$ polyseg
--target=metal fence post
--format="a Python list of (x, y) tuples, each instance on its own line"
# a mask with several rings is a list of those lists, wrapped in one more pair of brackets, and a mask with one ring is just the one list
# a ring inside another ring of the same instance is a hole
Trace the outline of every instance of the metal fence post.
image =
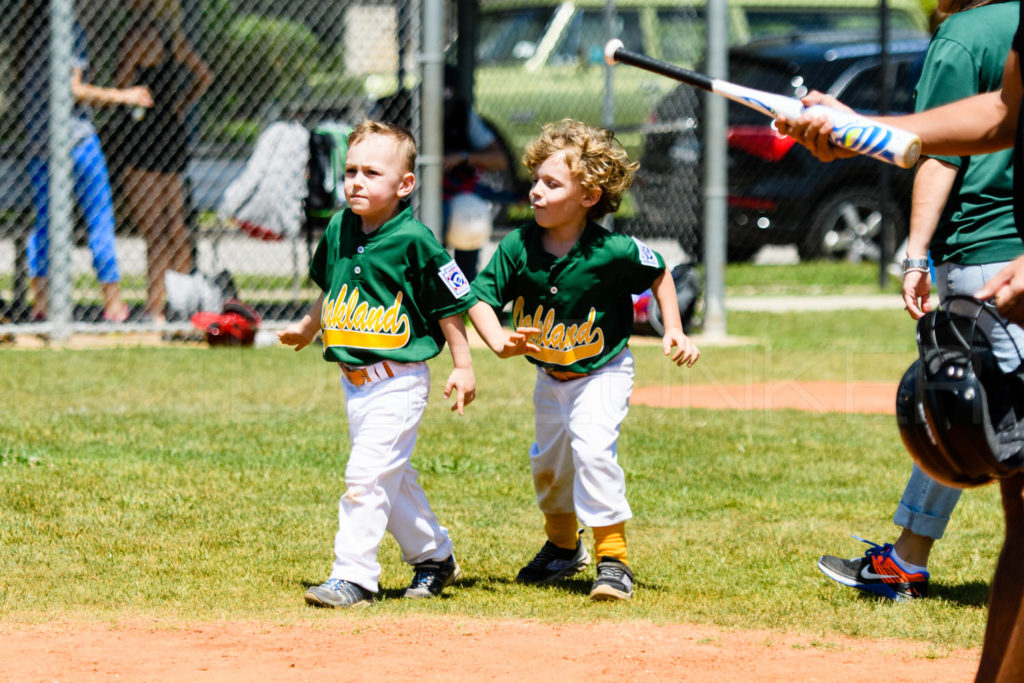
[(50, 49), (50, 86), (48, 171), (49, 175), (49, 317), (53, 325), (53, 339), (65, 342), (70, 336), (73, 312), (71, 265), (73, 208), (71, 199), (72, 189), (71, 145), (72, 119), (71, 69), (73, 37), (73, 9), (71, 0), (50, 0), (51, 18)]
[(420, 218), (440, 239), (443, 233), (442, 187), (443, 139), (443, 37), (444, 13), (442, 0), (426, 0), (423, 4), (422, 47), (420, 52), (421, 74), (421, 103)]
[[(705, 164), (704, 190), (705, 200), (704, 220), (705, 306), (704, 335), (713, 338), (721, 338), (727, 334), (724, 278), (726, 263), (727, 219), (726, 204), (728, 187), (726, 141), (727, 106), (724, 97), (705, 97), (705, 119), (707, 123), (705, 130), (704, 158)], [(713, 78), (728, 79), (727, 49), (727, 0), (709, 0), (707, 7), (707, 62), (709, 75)]]

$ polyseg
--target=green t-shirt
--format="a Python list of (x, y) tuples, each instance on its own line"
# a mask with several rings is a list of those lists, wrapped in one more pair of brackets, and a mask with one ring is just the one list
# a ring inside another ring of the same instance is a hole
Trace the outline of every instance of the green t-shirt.
[(333, 216), (314, 254), (310, 267), (310, 277), (325, 293), (321, 323), (325, 360), (361, 365), (387, 360), (402, 362), (422, 361), (436, 356), (444, 346), (445, 340), (437, 321), (469, 309), (477, 301), (465, 276), (428, 228), (413, 217), (411, 209), (404, 210), (369, 235), (362, 233), (360, 217), (347, 209)]
[(541, 348), (540, 353), (527, 355), (531, 362), (548, 368), (589, 373), (607, 363), (626, 346), (633, 326), (632, 294), (646, 290), (666, 268), (662, 257), (640, 241), (624, 235), (611, 233), (595, 223), (589, 223), (576, 244), (566, 255), (557, 258), (544, 250), (541, 240), (544, 229), (533, 223), (514, 230), (501, 241), (495, 254), (473, 282), (473, 290), (479, 299), (498, 309), (512, 302), (512, 327), (531, 326), (542, 330), (536, 341)]
[[(1024, 245), (1014, 225), (1012, 151), (1008, 149), (990, 154), (970, 157), (935, 157), (959, 167), (957, 178), (930, 246), (931, 255), (936, 263), (952, 262), (969, 265), (1008, 261), (1024, 252)], [(1019, 2), (1014, 1), (980, 7), (952, 15), (940, 25), (929, 47), (916, 92), (915, 110), (920, 111), (1001, 87), (1003, 68), (1018, 21)]]

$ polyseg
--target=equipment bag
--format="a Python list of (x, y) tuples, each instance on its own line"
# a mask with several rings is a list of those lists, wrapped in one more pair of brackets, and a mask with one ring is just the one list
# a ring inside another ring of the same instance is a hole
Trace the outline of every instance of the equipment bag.
[(310, 152), (308, 182), (308, 192), (305, 208), (307, 219), (313, 224), (326, 225), (331, 217), (345, 206), (344, 189), (344, 167), (347, 150), (347, 139), (352, 130), (351, 125), (335, 121), (325, 121), (315, 126), (310, 136)]

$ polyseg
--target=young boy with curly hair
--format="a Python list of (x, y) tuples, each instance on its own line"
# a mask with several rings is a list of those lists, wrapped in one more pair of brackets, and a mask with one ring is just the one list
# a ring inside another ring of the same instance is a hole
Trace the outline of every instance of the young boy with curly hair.
[[(471, 320), (485, 342), (500, 356), (524, 353), (537, 369), (534, 395), (536, 440), (529, 453), (537, 501), (543, 514), (547, 540), (535, 557), (517, 573), (517, 582), (544, 586), (582, 571), (591, 562), (578, 524), (593, 529), (598, 566), (590, 597), (595, 600), (624, 600), (632, 597), (634, 576), (627, 556), (625, 522), (633, 516), (625, 494), (625, 475), (617, 460), (617, 440), (633, 386), (633, 358), (627, 346), (633, 323), (632, 295), (650, 288), (664, 315), (663, 351), (678, 365), (692, 366), (701, 352), (683, 332), (673, 280), (661, 256), (639, 240), (608, 231), (594, 221), (616, 210), (639, 165), (631, 161), (610, 132), (570, 119), (547, 125), (538, 139), (530, 143), (522, 160), (535, 178), (529, 194), (535, 221), (511, 232), (501, 242), (494, 256), (472, 284), (479, 301), (470, 310)], [(510, 303), (514, 334), (502, 332), (495, 311)]]

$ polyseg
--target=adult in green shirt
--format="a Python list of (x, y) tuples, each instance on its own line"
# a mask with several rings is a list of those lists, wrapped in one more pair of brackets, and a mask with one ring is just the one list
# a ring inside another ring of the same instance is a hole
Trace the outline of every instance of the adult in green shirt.
[[(952, 295), (971, 295), (1024, 250), (1024, 245), (1014, 223), (1012, 151), (1008, 149), (989, 154), (966, 157), (922, 156), (915, 176), (902, 292), (907, 312), (915, 321), (933, 308), (928, 253), (935, 264), (935, 285), (944, 308)], [(1019, 2), (972, 2), (968, 0), (939, 0), (939, 10), (952, 15), (939, 26), (929, 46), (916, 91), (915, 110), (919, 112), (982, 93), (1001, 89), (1004, 65), (1017, 25)], [(826, 575), (845, 585), (894, 599), (926, 597), (929, 578), (927, 563), (933, 543), (942, 536), (963, 491), (938, 484), (915, 464), (893, 519), (902, 530), (895, 544), (871, 545), (864, 556), (848, 560), (826, 555), (817, 564)], [(1024, 350), (1024, 329), (1010, 324), (1010, 334), (990, 320), (984, 330), (993, 343), (1004, 370), (1011, 370), (1021, 362), (1016, 347)]]

